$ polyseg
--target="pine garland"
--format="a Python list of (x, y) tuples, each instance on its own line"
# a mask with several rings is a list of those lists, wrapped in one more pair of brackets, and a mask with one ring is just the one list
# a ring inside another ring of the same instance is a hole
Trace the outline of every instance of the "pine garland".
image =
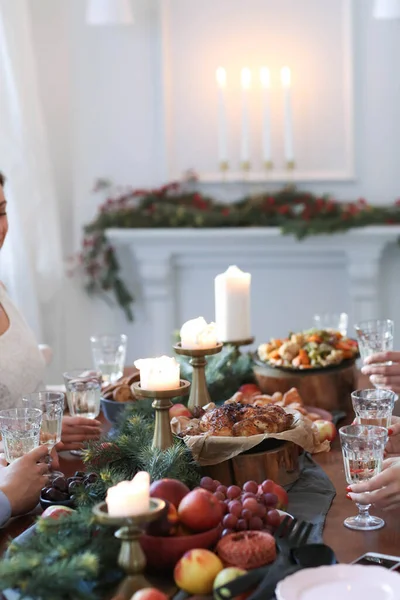
[[(264, 193), (248, 197), (229, 205), (214, 200), (195, 191), (187, 190), (184, 184), (173, 183), (154, 190), (129, 190), (107, 200), (100, 208), (99, 216), (84, 228), (83, 246), (80, 258), (87, 279), (86, 287), (90, 294), (100, 293), (109, 300), (113, 295), (129, 320), (133, 320), (132, 305), (134, 299), (119, 274), (120, 268), (114, 250), (107, 240), (105, 232), (108, 228), (173, 228), (265, 227), (279, 227), (283, 234), (293, 234), (299, 239), (316, 234), (332, 234), (370, 225), (383, 225), (400, 224), (400, 200), (392, 206), (371, 206), (363, 198), (353, 202), (337, 202), (328, 195), (317, 196), (288, 187), (276, 193)], [(102, 181), (101, 188), (107, 188), (109, 184)]]

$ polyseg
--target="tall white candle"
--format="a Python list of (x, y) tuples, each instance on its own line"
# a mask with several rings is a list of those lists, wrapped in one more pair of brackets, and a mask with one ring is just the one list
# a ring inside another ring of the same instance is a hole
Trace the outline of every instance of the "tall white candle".
[(250, 312), (250, 291), (251, 277), (250, 273), (244, 273), (236, 266), (230, 266), (225, 273), (219, 274), (215, 279), (215, 311), (217, 331), (217, 337), (220, 342), (245, 340), (251, 337)]
[(284, 151), (286, 163), (289, 165), (294, 162), (293, 135), (292, 115), (291, 96), (291, 72), (289, 67), (283, 67), (281, 70), (281, 79), (284, 97)]
[(108, 489), (106, 499), (108, 514), (115, 517), (124, 517), (137, 515), (145, 513), (149, 511), (150, 503), (150, 477), (148, 472), (138, 472), (131, 481), (122, 481), (115, 486)]
[(225, 93), (227, 77), (226, 76), (226, 71), (222, 66), (216, 69), (216, 78), (218, 89), (218, 157), (220, 168), (226, 168), (228, 161), (227, 138), (227, 125), (226, 106)]
[(180, 365), (175, 359), (165, 356), (161, 357), (157, 358), (140, 359), (134, 362), (134, 365), (140, 370), (140, 382), (142, 389), (151, 390), (167, 390), (180, 388)]
[(241, 151), (240, 155), (242, 164), (243, 167), (247, 167), (250, 160), (249, 140), (250, 140), (249, 111), (249, 90), (251, 83), (251, 72), (249, 68), (243, 68), (241, 72), (242, 100), (242, 124), (241, 147)]
[(262, 143), (263, 159), (265, 166), (271, 166), (272, 161), (271, 140), (271, 129), (270, 106), (270, 96), (269, 92), (270, 88), (270, 70), (266, 67), (262, 67), (260, 70), (260, 77), (262, 88), (262, 108), (263, 120)]
[(215, 323), (208, 324), (203, 317), (198, 317), (197, 319), (193, 319), (188, 321), (182, 326), (180, 331), (181, 343), (182, 348), (193, 349), (215, 347), (217, 342), (216, 328)]

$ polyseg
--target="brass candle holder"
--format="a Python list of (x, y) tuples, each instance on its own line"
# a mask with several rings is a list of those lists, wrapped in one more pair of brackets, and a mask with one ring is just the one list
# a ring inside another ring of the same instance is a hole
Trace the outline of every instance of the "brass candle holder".
[(236, 356), (240, 356), (240, 348), (241, 346), (245, 346), (253, 344), (255, 340), (255, 339), (254, 335), (253, 337), (245, 338), (240, 340), (230, 341), (226, 341), (222, 344), (227, 345), (231, 345), (235, 347), (235, 352)]
[(113, 534), (117, 539), (121, 540), (121, 547), (118, 559), (118, 564), (126, 574), (126, 576), (120, 585), (117, 593), (128, 599), (137, 591), (144, 588), (152, 586), (143, 575), (146, 565), (146, 558), (140, 544), (139, 539), (146, 524), (158, 519), (165, 507), (165, 501), (158, 499), (150, 498), (149, 511), (138, 515), (123, 517), (109, 515), (106, 502), (101, 502), (93, 507), (93, 513), (96, 519), (100, 524), (110, 526), (119, 529)]
[(208, 404), (211, 400), (209, 394), (204, 370), (207, 363), (205, 356), (214, 355), (222, 351), (223, 344), (220, 343), (215, 346), (208, 348), (198, 348), (192, 349), (186, 348), (182, 348), (181, 343), (177, 343), (173, 348), (178, 355), (190, 356), (190, 363), (193, 367), (192, 384), (188, 403), (188, 407), (191, 411), (196, 407), (202, 407)]
[(189, 391), (190, 383), (185, 380), (180, 380), (180, 387), (175, 389), (165, 390), (152, 390), (142, 389), (140, 382), (133, 383), (132, 387), (137, 398), (154, 398), (152, 405), (155, 410), (155, 426), (152, 447), (163, 450), (173, 445), (173, 439), (170, 425), (169, 410), (172, 406), (171, 398), (187, 395)]

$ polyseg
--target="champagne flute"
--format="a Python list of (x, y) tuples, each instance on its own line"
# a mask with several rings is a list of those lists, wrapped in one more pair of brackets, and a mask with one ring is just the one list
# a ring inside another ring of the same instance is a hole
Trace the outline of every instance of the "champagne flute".
[(0, 411), (0, 431), (3, 439), (5, 456), (8, 463), (13, 462), (40, 445), (40, 431), (42, 419), (42, 411), (35, 408), (14, 408)]
[(351, 395), (354, 412), (356, 415), (358, 424), (369, 425), (374, 425), (389, 428), (394, 407), (394, 405), (398, 398), (396, 394), (390, 390), (384, 389), (366, 389), (353, 391)]
[[(388, 438), (388, 433), (387, 428), (369, 425), (351, 425), (340, 428), (339, 431), (342, 448), (346, 480), (349, 485), (362, 482), (370, 479), (381, 472), (385, 446)], [(344, 522), (345, 526), (351, 529), (362, 531), (367, 531), (376, 530), (382, 528), (385, 524), (384, 520), (378, 517), (369, 515), (369, 509), (372, 504), (362, 505), (356, 502), (359, 512), (357, 516), (348, 517)]]

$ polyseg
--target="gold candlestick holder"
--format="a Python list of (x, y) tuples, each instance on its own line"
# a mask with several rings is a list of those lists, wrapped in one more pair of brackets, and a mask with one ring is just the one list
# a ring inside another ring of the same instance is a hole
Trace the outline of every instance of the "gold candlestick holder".
[(202, 407), (211, 402), (209, 394), (204, 370), (207, 363), (205, 356), (214, 355), (222, 351), (223, 344), (220, 343), (213, 347), (207, 348), (195, 348), (197, 349), (182, 348), (181, 343), (177, 343), (173, 348), (178, 355), (190, 356), (190, 363), (193, 367), (192, 384), (188, 403), (188, 407), (191, 411), (196, 407)]
[(230, 341), (226, 341), (222, 344), (225, 345), (231, 345), (235, 347), (235, 352), (236, 356), (240, 356), (240, 347), (250, 345), (254, 343), (255, 339), (254, 335), (253, 337), (251, 337), (239, 340)]
[(294, 159), (286, 162), (286, 169), (289, 171), (293, 171), (295, 168), (296, 167)]
[(141, 514), (127, 517), (111, 516), (108, 514), (108, 510), (106, 502), (101, 502), (93, 507), (93, 513), (96, 519), (100, 524), (109, 526), (119, 529), (113, 534), (117, 539), (121, 540), (121, 547), (118, 559), (118, 564), (126, 574), (126, 576), (119, 586), (117, 594), (121, 594), (124, 598), (129, 599), (137, 591), (144, 588), (152, 586), (143, 575), (146, 565), (146, 558), (140, 544), (139, 539), (146, 524), (158, 519), (165, 507), (165, 501), (158, 499), (150, 498), (149, 510)]
[(152, 447), (163, 450), (167, 449), (173, 445), (173, 439), (170, 425), (169, 410), (172, 406), (171, 399), (178, 396), (183, 396), (188, 394), (190, 386), (189, 382), (185, 380), (180, 380), (180, 387), (175, 389), (167, 390), (152, 390), (142, 389), (140, 382), (134, 383), (132, 387), (137, 398), (154, 398), (152, 406), (155, 410), (155, 426)]

